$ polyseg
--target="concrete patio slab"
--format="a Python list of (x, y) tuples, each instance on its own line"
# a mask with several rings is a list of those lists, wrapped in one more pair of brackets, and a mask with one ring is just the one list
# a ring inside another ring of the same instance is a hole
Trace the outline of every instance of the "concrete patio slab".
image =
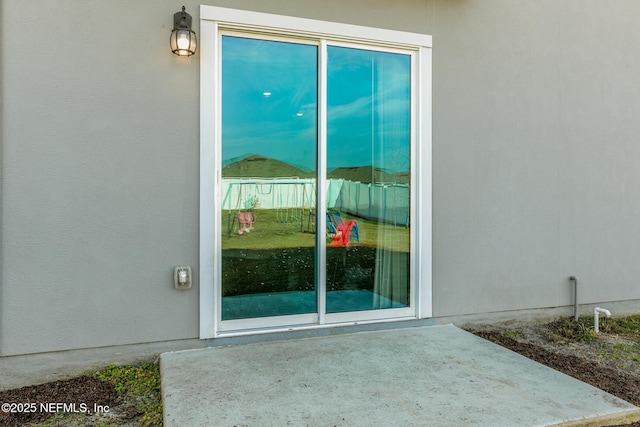
[(166, 426), (458, 426), (465, 425), (500, 426), (613, 425), (640, 419), (640, 409), (609, 394), (450, 325), (343, 334), (325, 337), (260, 343), (161, 354), (162, 387)]

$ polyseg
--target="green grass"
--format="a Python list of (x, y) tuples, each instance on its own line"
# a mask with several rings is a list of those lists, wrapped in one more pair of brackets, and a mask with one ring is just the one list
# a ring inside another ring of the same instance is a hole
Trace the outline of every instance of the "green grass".
[[(579, 317), (577, 322), (572, 318), (565, 318), (551, 324), (551, 333), (571, 342), (584, 342), (596, 340), (599, 336), (594, 331), (594, 316)], [(640, 342), (640, 315), (636, 315), (625, 317), (609, 317), (600, 316), (599, 321), (599, 329), (600, 333), (618, 335), (639, 344)], [(640, 350), (640, 343), (638, 347)]]
[(498, 332), (500, 336), (511, 339), (516, 340), (523, 338), (523, 334), (520, 332), (515, 330), (509, 329), (502, 329), (498, 331)]
[(134, 396), (140, 398), (141, 402), (137, 409), (143, 413), (138, 426), (151, 427), (162, 426), (163, 422), (163, 409), (161, 400), (159, 364), (155, 363), (147, 363), (140, 366), (110, 366), (101, 371), (97, 372), (94, 376), (99, 379), (112, 382), (114, 385), (119, 397)]
[[(222, 211), (222, 249), (256, 249), (299, 248), (315, 246), (315, 233), (309, 219), (309, 210), (265, 210), (255, 210), (256, 223), (252, 226), (255, 228), (249, 233), (238, 235), (238, 223), (235, 211)], [(349, 244), (373, 247), (383, 247), (389, 250), (401, 252), (409, 252), (409, 237), (410, 231), (408, 227), (381, 223), (356, 217), (358, 223), (360, 242), (353, 241)], [(343, 219), (354, 219), (348, 215), (343, 215)]]
[[(159, 364), (150, 362), (137, 366), (130, 365), (122, 366), (109, 366), (102, 370), (91, 374), (95, 378), (113, 383), (119, 399), (129, 405), (137, 403), (136, 411), (141, 414), (134, 419), (139, 427), (159, 427), (163, 425), (163, 410), (161, 398)], [(97, 414), (60, 413), (46, 421), (39, 423), (36, 427), (57, 427), (61, 426), (74, 427), (89, 425), (100, 427), (117, 427), (123, 423), (117, 416), (113, 417)]]
[(640, 343), (636, 342), (634, 343), (621, 343), (613, 345), (608, 351), (600, 353), (602, 357), (610, 357), (618, 360), (629, 359), (640, 363)]
[[(621, 318), (613, 317), (609, 318), (600, 316), (600, 324), (599, 328), (601, 332), (620, 335), (637, 342), (640, 342), (640, 315), (630, 316)], [(591, 321), (593, 324), (593, 317), (591, 317)]]
[(550, 329), (548, 338), (555, 340), (564, 340), (570, 342), (586, 342), (595, 340), (597, 337), (593, 329), (593, 317), (589, 318), (579, 318), (577, 322), (572, 318), (565, 318), (550, 324)]

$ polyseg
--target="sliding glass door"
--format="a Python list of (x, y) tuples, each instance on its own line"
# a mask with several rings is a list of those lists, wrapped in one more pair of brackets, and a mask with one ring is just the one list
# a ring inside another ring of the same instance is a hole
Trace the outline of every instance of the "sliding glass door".
[(322, 41), (290, 39), (235, 33), (221, 35), (221, 132), (221, 172), (218, 235), (220, 240), (219, 275), (219, 321), (229, 329), (330, 322), (416, 315), (412, 306), (411, 215), (412, 87), (413, 53)]

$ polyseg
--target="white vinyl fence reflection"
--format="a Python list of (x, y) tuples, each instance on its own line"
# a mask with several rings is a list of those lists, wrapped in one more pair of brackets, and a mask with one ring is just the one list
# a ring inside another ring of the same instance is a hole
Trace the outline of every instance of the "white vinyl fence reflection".
[[(409, 225), (409, 186), (405, 184), (371, 184), (338, 179), (329, 179), (327, 185), (327, 208), (339, 210), (361, 218), (376, 220), (397, 225)], [(267, 179), (261, 178), (222, 178), (222, 210), (275, 209), (302, 209), (306, 210), (315, 209), (316, 189), (316, 179), (282, 178)]]

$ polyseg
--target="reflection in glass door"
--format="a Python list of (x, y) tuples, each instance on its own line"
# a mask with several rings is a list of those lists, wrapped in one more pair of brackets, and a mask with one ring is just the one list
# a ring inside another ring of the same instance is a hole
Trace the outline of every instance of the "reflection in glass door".
[(317, 299), (315, 278), (316, 252), (315, 220), (316, 202), (317, 92), (318, 46), (312, 45), (230, 36), (222, 36), (222, 178), (221, 271), (222, 285), (221, 320), (228, 320), (317, 313)]
[(329, 46), (327, 62), (327, 229), (329, 241), (326, 252), (326, 301), (327, 313), (347, 312), (408, 307), (410, 302), (410, 169), (411, 127), (411, 56), (406, 54)]
[[(283, 40), (224, 33), (221, 44), (221, 127), (220, 240), (220, 321), (229, 321), (229, 329), (344, 321), (412, 315), (410, 234), (412, 119), (412, 55), (389, 49), (381, 50)], [(318, 191), (322, 191), (321, 206), (318, 206)], [(380, 310), (402, 309), (381, 314)], [(254, 322), (232, 322), (254, 318)], [(324, 179), (318, 187), (318, 174)]]

